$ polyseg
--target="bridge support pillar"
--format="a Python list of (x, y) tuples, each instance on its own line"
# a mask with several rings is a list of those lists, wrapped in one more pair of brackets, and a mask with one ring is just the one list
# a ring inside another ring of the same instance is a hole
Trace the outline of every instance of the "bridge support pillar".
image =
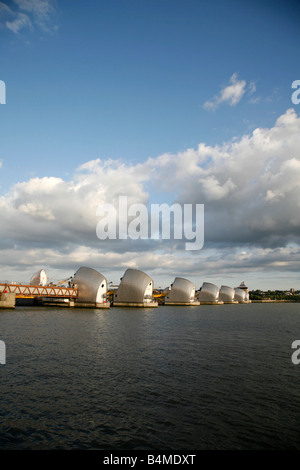
[(0, 294), (0, 308), (4, 308), (13, 309), (15, 308), (15, 294), (13, 293), (6, 293), (4, 292)]

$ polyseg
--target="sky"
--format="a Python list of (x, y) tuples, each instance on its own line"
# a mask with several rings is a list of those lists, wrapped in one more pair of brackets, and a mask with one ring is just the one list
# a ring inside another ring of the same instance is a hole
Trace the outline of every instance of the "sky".
[[(28, 283), (37, 270), (44, 269), (52, 282), (68, 278), (82, 266), (93, 267), (116, 285), (128, 267), (140, 269), (153, 277), (155, 287), (168, 287), (176, 276), (191, 279), (199, 289), (204, 281), (236, 287), (244, 280), (250, 289), (300, 289), (300, 91), (299, 55), (300, 51), (300, 2), (285, 0), (74, 0), (0, 0), (0, 180), (0, 280)], [(200, 250), (186, 250), (184, 240), (122, 239), (99, 240), (96, 229), (99, 222), (98, 208), (105, 203), (118, 208), (119, 197), (126, 195), (130, 204), (142, 204), (148, 208), (153, 204), (204, 205), (204, 244)]]

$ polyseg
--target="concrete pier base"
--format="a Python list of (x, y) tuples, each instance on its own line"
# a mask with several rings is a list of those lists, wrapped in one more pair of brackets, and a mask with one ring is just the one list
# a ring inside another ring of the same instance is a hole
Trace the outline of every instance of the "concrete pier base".
[(74, 300), (69, 299), (49, 298), (42, 298), (41, 300), (40, 298), (39, 304), (43, 306), (66, 307), (64, 308), (73, 307), (74, 307)]
[(199, 306), (200, 304), (199, 300), (194, 302), (166, 302), (162, 305), (169, 306)]
[(129, 302), (114, 302), (113, 305), (115, 307), (141, 307), (145, 308), (154, 307), (158, 307), (158, 302), (143, 302), (139, 303)]
[(225, 303), (222, 301), (201, 301), (201, 303), (200, 301), (201, 305), (222, 305)]
[(15, 294), (11, 293), (5, 293), (3, 292), (0, 296), (0, 308), (7, 309), (14, 309), (15, 307)]
[(94, 308), (105, 309), (109, 309), (110, 307), (110, 302), (103, 303), (87, 302), (75, 302), (74, 307), (77, 308)]

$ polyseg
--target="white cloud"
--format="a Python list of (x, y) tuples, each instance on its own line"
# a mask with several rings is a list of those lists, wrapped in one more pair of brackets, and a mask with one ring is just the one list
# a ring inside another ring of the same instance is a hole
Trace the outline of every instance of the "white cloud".
[(6, 24), (7, 28), (11, 30), (13, 32), (17, 34), (20, 30), (26, 27), (31, 28), (32, 24), (30, 19), (27, 15), (22, 13), (18, 13), (13, 21), (7, 21)]
[(51, 19), (51, 17), (54, 11), (54, 5), (53, 0), (13, 0), (18, 6), (21, 10), (33, 15), (34, 22), (40, 27), (45, 30), (49, 29), (48, 28), (47, 24)]
[[(178, 188), (177, 200), (181, 202), (205, 203), (206, 239), (217, 242), (252, 243), (264, 245), (268, 243), (285, 243), (287, 239), (300, 241), (300, 119), (292, 108), (277, 119), (274, 127), (267, 129), (258, 128), (250, 135), (245, 135), (239, 140), (212, 147), (201, 144), (197, 149), (176, 155), (171, 155), (164, 159), (164, 166), (158, 170), (160, 181), (164, 181), (164, 190)], [(186, 163), (188, 170), (184, 172), (184, 162), (192, 162), (193, 171), (189, 171), (190, 163)]]
[(248, 89), (248, 93), (251, 94), (255, 93), (256, 89), (256, 83), (253, 81), (252, 80), (249, 84)]
[(51, 30), (53, 17), (55, 12), (54, 0), (13, 0), (14, 6), (13, 4), (9, 7), (2, 2), (0, 2), (0, 25), (5, 26), (17, 35), (22, 29), (33, 29), (35, 25), (45, 31)]
[(255, 97), (250, 98), (248, 102), (251, 104), (257, 104), (261, 99), (261, 97), (259, 96)]
[(236, 185), (232, 181), (230, 177), (223, 183), (220, 182), (218, 178), (213, 175), (203, 176), (199, 178), (198, 183), (202, 186), (203, 190), (203, 194), (206, 201), (222, 199), (227, 196), (236, 189)]
[[(215, 95), (213, 99), (205, 102), (203, 106), (206, 109), (211, 110), (215, 110), (219, 105), (223, 103), (227, 103), (231, 106), (235, 105), (240, 101), (244, 94), (246, 90), (246, 80), (237, 80), (237, 75), (235, 72), (229, 79), (230, 84), (221, 90), (218, 95)], [(252, 84), (253, 89), (253, 81)]]
[[(3, 217), (0, 232), (19, 243), (23, 240), (30, 240), (33, 245), (37, 243), (47, 246), (54, 244), (70, 242), (80, 244), (84, 238), (95, 244), (96, 240), (96, 225), (99, 219), (95, 216), (98, 205), (107, 203), (116, 204), (120, 195), (127, 194), (129, 204), (136, 202), (147, 203), (148, 193), (144, 190), (143, 183), (149, 177), (143, 172), (139, 172), (139, 166), (131, 167), (119, 162), (94, 160), (79, 167), (72, 181), (65, 181), (60, 178), (49, 177), (39, 178), (33, 178), (27, 181), (15, 184), (5, 196), (0, 197), (0, 208)], [(17, 229), (21, 226), (22, 230)]]
[(254, 81), (251, 81), (248, 86), (248, 93), (247, 93), (250, 98), (248, 99), (248, 103), (253, 104), (257, 104), (259, 101), (260, 103), (261, 97), (259, 96), (253, 96), (255, 93), (257, 89), (256, 84)]
[[(65, 276), (81, 265), (87, 265), (120, 279), (127, 266), (134, 266), (144, 270), (157, 278), (172, 281), (175, 275), (180, 275), (200, 281), (205, 273), (206, 278), (220, 276), (225, 280), (235, 276), (244, 278), (246, 274), (281, 272), (297, 273), (300, 255), (300, 118), (292, 108), (277, 119), (273, 127), (264, 129), (258, 127), (253, 133), (218, 146), (209, 146), (202, 142), (196, 149), (188, 149), (177, 154), (165, 154), (136, 165), (128, 165), (121, 161), (95, 159), (80, 166), (70, 180), (52, 177), (32, 178), (12, 186), (7, 194), (0, 197), (1, 224), (0, 229), (0, 254), (1, 272), (27, 275), (40, 267), (47, 267), (48, 271)], [(104, 203), (117, 204), (119, 195), (127, 195), (130, 203), (151, 203), (152, 189), (156, 192), (155, 203), (159, 194), (161, 204), (173, 194), (175, 200), (181, 203), (205, 204), (205, 247), (197, 253), (186, 252), (182, 241), (116, 240), (100, 241), (96, 235), (96, 226), (99, 220), (95, 213), (98, 205)]]

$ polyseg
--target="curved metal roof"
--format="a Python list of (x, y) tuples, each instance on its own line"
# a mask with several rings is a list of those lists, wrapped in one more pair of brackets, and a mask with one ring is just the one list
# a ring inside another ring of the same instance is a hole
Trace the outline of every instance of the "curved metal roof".
[(139, 270), (135, 269), (128, 268), (121, 279), (121, 282), (114, 296), (114, 302), (126, 302), (139, 303), (144, 302), (146, 289), (151, 284), (152, 287), (151, 292), (151, 297), (153, 290), (153, 282), (152, 278), (145, 273)]
[(245, 301), (246, 299), (246, 294), (245, 290), (238, 288), (236, 288), (234, 289), (235, 293), (235, 300), (239, 301), (240, 302)]
[(44, 269), (42, 269), (33, 274), (30, 281), (30, 285), (34, 285), (39, 286), (37, 285), (45, 286), (47, 283), (47, 277), (46, 273)]
[(97, 297), (99, 288), (103, 289), (107, 287), (107, 282), (105, 277), (100, 273), (94, 269), (87, 267), (80, 267), (74, 275), (72, 282), (78, 285), (78, 295), (77, 302), (99, 302)]
[(219, 287), (212, 283), (204, 282), (198, 295), (198, 299), (201, 303), (202, 300), (203, 302), (208, 301), (217, 301), (219, 298)]
[(176, 277), (166, 298), (165, 302), (167, 303), (167, 301), (174, 302), (190, 302), (193, 291), (195, 291), (195, 286), (191, 281), (184, 278)]
[(235, 292), (233, 288), (231, 287), (222, 285), (219, 292), (219, 300), (226, 302), (231, 302), (234, 300)]

